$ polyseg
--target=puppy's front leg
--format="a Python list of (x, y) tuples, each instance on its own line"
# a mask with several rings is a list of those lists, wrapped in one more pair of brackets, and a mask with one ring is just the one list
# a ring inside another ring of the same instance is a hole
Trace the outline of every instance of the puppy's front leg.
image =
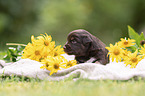
[(94, 62), (97, 64), (102, 64), (98, 61)]

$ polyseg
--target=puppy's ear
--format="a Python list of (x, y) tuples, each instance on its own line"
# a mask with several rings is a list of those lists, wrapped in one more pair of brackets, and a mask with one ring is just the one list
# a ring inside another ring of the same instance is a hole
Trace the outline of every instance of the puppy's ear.
[(83, 45), (91, 45), (89, 44), (93, 41), (92, 40), (89, 36), (83, 36), (82, 39)]
[(84, 45), (86, 49), (89, 54), (93, 54), (97, 52), (98, 50), (97, 44), (96, 46), (95, 43), (91, 37), (89, 36), (83, 36), (83, 40), (82, 38), (83, 42), (83, 46)]
[(92, 41), (89, 49), (90, 52), (94, 52), (98, 51), (103, 50), (103, 46), (105, 49), (105, 47), (104, 43), (97, 38), (93, 36), (91, 38)]

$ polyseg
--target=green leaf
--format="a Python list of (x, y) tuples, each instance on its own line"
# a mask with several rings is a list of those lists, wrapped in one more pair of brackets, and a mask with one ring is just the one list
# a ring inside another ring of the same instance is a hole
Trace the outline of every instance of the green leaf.
[(139, 34), (135, 32), (135, 30), (129, 26), (128, 25), (128, 30), (129, 36), (131, 39), (135, 39), (135, 40), (139, 38)]
[(125, 49), (127, 49), (132, 52), (132, 53), (136, 51), (137, 47), (137, 45), (135, 45), (133, 46), (128, 47)]
[(145, 39), (144, 36), (143, 32), (141, 32), (140, 37), (141, 40), (144, 40)]
[[(136, 33), (134, 29), (129, 26), (128, 27), (128, 33), (130, 38), (136, 40), (137, 47), (138, 46), (140, 46), (140, 43), (138, 39), (140, 38), (139, 34), (137, 32)], [(142, 36), (142, 35), (141, 34), (141, 36)]]
[(129, 26), (128, 27), (128, 33), (130, 38), (136, 40), (136, 43), (139, 48), (141, 46), (140, 42), (143, 40), (145, 40), (143, 32), (139, 35), (136, 31), (135, 33), (135, 30)]
[[(7, 53), (4, 57), (3, 59), (9, 62), (11, 61), (15, 62), (19, 59), (17, 58), (20, 57), (24, 48), (25, 47), (22, 47), (18, 45), (18, 46), (13, 47), (9, 47), (7, 51)], [(16, 48), (15, 49), (15, 47), (16, 47)]]
[(144, 41), (144, 36), (143, 32), (142, 32), (139, 37), (136, 41), (139, 47), (142, 45), (140, 43), (143, 39)]
[(23, 51), (24, 47), (25, 46), (18, 45), (16, 49), (18, 53)]

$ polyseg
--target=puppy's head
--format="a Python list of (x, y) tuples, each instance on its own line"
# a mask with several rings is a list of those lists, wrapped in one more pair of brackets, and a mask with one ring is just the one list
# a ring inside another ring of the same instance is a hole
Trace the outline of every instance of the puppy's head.
[(93, 42), (91, 37), (92, 37), (90, 33), (85, 30), (79, 29), (80, 30), (75, 30), (69, 33), (66, 44), (64, 46), (64, 50), (67, 54), (71, 55), (80, 56), (84, 56), (88, 55), (88, 50), (91, 46), (92, 41)]

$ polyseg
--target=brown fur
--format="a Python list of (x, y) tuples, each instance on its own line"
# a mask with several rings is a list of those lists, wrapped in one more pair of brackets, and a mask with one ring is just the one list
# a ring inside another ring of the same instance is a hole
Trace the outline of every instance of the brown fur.
[(75, 55), (75, 59), (79, 62), (77, 63), (83, 63), (90, 59), (92, 57), (96, 58), (95, 59), (95, 62), (98, 62), (104, 65), (108, 63), (109, 61), (108, 57), (107, 56), (108, 50), (106, 49), (105, 48), (106, 45), (100, 40), (88, 32), (88, 31), (80, 29), (79, 30), (75, 30), (69, 33), (67, 40), (67, 42), (64, 46), (64, 50), (67, 54), (71, 55)]

